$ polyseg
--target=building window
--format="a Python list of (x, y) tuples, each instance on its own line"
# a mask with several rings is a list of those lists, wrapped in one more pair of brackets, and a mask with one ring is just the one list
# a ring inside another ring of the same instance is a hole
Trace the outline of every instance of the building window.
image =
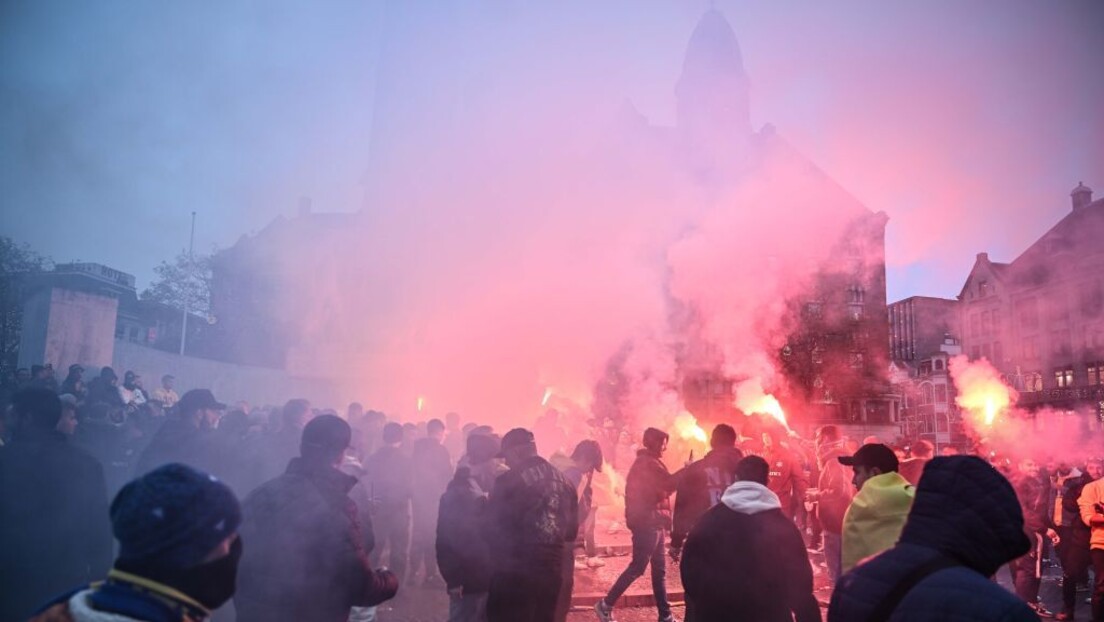
[(1002, 364), (1004, 360), (1002, 343), (998, 341), (993, 343), (992, 348), (992, 352), (993, 356), (992, 360), (995, 364), (1000, 365)]
[(1038, 345), (1036, 337), (1026, 337), (1022, 343), (1022, 358), (1029, 360), (1035, 360), (1038, 356)]
[(921, 405), (928, 405), (933, 403), (933, 388), (931, 384), (926, 383), (921, 386)]
[(1055, 370), (1055, 383), (1057, 388), (1068, 388), (1073, 386), (1073, 367), (1068, 367), (1066, 368)]
[(978, 336), (980, 327), (979, 316), (975, 313), (970, 315), (969, 320), (969, 325), (970, 335), (975, 337)]
[(1039, 372), (1029, 372), (1024, 375), (1024, 392), (1037, 392), (1042, 390), (1042, 383), (1043, 385), (1042, 374)]
[(970, 360), (976, 360), (980, 358), (980, 348), (977, 346), (972, 346), (970, 350)]
[(1080, 310), (1083, 317), (1088, 318), (1094, 318), (1099, 317), (1104, 309), (1104, 289), (1099, 282), (1084, 285), (1080, 293)]
[(1088, 385), (1097, 385), (1104, 384), (1104, 362), (1097, 361), (1099, 362), (1090, 362), (1087, 366), (1087, 381)]
[(992, 315), (992, 330), (999, 333), (1001, 329), (1001, 316), (1000, 309), (993, 309), (991, 313)]
[(992, 317), (990, 311), (985, 311), (981, 313), (981, 334), (988, 335), (992, 330)]
[(937, 371), (942, 371), (944, 367), (944, 362), (940, 359), (936, 359), (934, 362), (934, 369)]
[(1035, 298), (1028, 298), (1017, 303), (1017, 310), (1021, 327), (1028, 329), (1033, 329), (1039, 327), (1039, 320), (1037, 302)]
[(822, 306), (820, 302), (807, 302), (804, 309), (806, 316), (810, 318), (820, 318), (822, 314)]
[(935, 387), (935, 402), (941, 404), (947, 403), (947, 386), (940, 384)]
[(981, 279), (978, 284), (978, 297), (983, 298), (991, 294), (989, 283), (986, 279)]
[(992, 361), (991, 355), (990, 344), (986, 343), (981, 346), (981, 357), (988, 360)]

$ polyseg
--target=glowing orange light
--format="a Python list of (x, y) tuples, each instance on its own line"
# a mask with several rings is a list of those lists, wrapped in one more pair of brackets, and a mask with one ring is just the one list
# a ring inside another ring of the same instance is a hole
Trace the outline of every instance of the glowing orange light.
[(690, 412), (683, 412), (675, 417), (673, 424), (674, 429), (679, 438), (686, 440), (690, 440), (702, 443), (706, 443), (708, 439), (707, 433), (701, 428), (696, 419)]
[(546, 406), (552, 395), (552, 388), (550, 387), (545, 390), (541, 403), (542, 407)]
[(985, 427), (992, 427), (999, 416), (1009, 408), (1019, 395), (1002, 380), (998, 371), (986, 360), (971, 362), (964, 356), (955, 356), (948, 365), (958, 394), (955, 400), (956, 404), (966, 411), (972, 421)]
[(771, 394), (763, 391), (761, 380), (753, 379), (744, 382), (737, 387), (735, 405), (746, 414), (762, 414), (770, 416), (789, 430), (786, 414), (778, 400)]
[(425, 399), (422, 395), (417, 398), (417, 410), (418, 412), (422, 412), (425, 404)]

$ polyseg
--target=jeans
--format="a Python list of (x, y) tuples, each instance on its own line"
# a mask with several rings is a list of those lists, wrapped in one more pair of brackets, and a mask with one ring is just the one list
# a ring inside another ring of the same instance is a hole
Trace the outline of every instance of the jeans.
[(486, 610), (488, 594), (485, 592), (472, 594), (449, 594), (449, 607), (448, 622), (486, 622), (487, 618)]
[(1091, 601), (1092, 618), (1093, 622), (1104, 622), (1104, 549), (1097, 549), (1093, 548), (1090, 553), (1095, 575)]
[(632, 557), (628, 566), (611, 588), (603, 601), (611, 608), (634, 581), (643, 575), (646, 568), (651, 564), (651, 576), (653, 593), (660, 619), (670, 616), (671, 608), (667, 598), (665, 579), (666, 575), (665, 556), (665, 531), (653, 528), (632, 530)]
[(397, 508), (379, 507), (372, 517), (375, 542), (375, 547), (370, 556), (373, 567), (381, 566), (385, 551), (387, 552), (387, 564), (390, 570), (394, 573), (400, 584), (405, 582), (411, 532), (410, 511), (406, 508)]
[(583, 535), (585, 551), (586, 557), (596, 557), (598, 553), (595, 537), (596, 519), (597, 507), (592, 506), (582, 525), (580, 527), (580, 531)]
[(1009, 567), (1012, 576), (1016, 594), (1025, 602), (1032, 605), (1036, 604), (1041, 583), (1039, 562), (1042, 545), (1041, 536), (1032, 533), (1032, 548), (1028, 553), (1010, 562)]
[(828, 531), (823, 531), (822, 535), (823, 543), (823, 552), (829, 576), (833, 586), (837, 584), (842, 572), (842, 535), (838, 533), (832, 533)]

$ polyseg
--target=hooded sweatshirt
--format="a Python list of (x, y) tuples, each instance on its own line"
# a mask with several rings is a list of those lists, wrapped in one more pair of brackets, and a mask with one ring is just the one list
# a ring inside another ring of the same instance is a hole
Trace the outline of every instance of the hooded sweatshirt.
[(844, 622), (867, 619), (887, 594), (913, 570), (941, 554), (961, 564), (934, 572), (915, 585), (902, 599), (890, 621), (907, 619), (911, 622), (966, 620), (985, 622), (1005, 622), (1037, 620), (1036, 614), (1018, 597), (989, 579), (1000, 566), (1026, 553), (1031, 545), (1023, 532), (1023, 516), (1013, 488), (1003, 476), (983, 460), (972, 456), (936, 457), (927, 464), (916, 491), (915, 500), (897, 545), (850, 571), (837, 583), (828, 612), (828, 620)]
[(860, 561), (890, 548), (896, 543), (904, 525), (915, 495), (915, 488), (896, 471), (875, 476), (867, 480), (852, 501), (844, 518), (842, 536), (842, 568), (845, 573), (855, 567)]
[(795, 619), (799, 622), (820, 621), (820, 611), (812, 592), (812, 574), (802, 538), (796, 526), (782, 513), (779, 497), (765, 486), (754, 482), (738, 481), (728, 488), (721, 497), (721, 502), (705, 512), (687, 537), (681, 567), (681, 574), (687, 600), (687, 622), (717, 622), (733, 620), (733, 612), (741, 612), (741, 619), (769, 622)]

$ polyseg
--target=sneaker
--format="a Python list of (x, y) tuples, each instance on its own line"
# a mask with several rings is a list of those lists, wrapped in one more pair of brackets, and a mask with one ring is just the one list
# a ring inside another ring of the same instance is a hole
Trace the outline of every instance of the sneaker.
[(603, 560), (597, 557), (590, 557), (586, 559), (585, 566), (589, 568), (594, 569), (605, 566), (606, 564)]
[(1073, 620), (1074, 618), (1073, 614), (1067, 613), (1068, 612), (1063, 612), (1056, 615), (1055, 618), (1057, 620)]
[(612, 607), (606, 605), (604, 599), (601, 599), (595, 604), (594, 609), (599, 621), (600, 622), (615, 622), (612, 612)]
[(584, 570), (588, 568), (587, 562), (582, 558), (576, 558), (574, 562), (574, 568), (577, 570)]
[(1031, 607), (1040, 618), (1054, 618), (1055, 614), (1045, 608), (1042, 604), (1036, 603), (1034, 604), (1028, 603), (1028, 606)]
[(660, 618), (659, 617), (659, 622), (680, 622), (672, 615), (674, 614), (669, 614), (664, 617)]

